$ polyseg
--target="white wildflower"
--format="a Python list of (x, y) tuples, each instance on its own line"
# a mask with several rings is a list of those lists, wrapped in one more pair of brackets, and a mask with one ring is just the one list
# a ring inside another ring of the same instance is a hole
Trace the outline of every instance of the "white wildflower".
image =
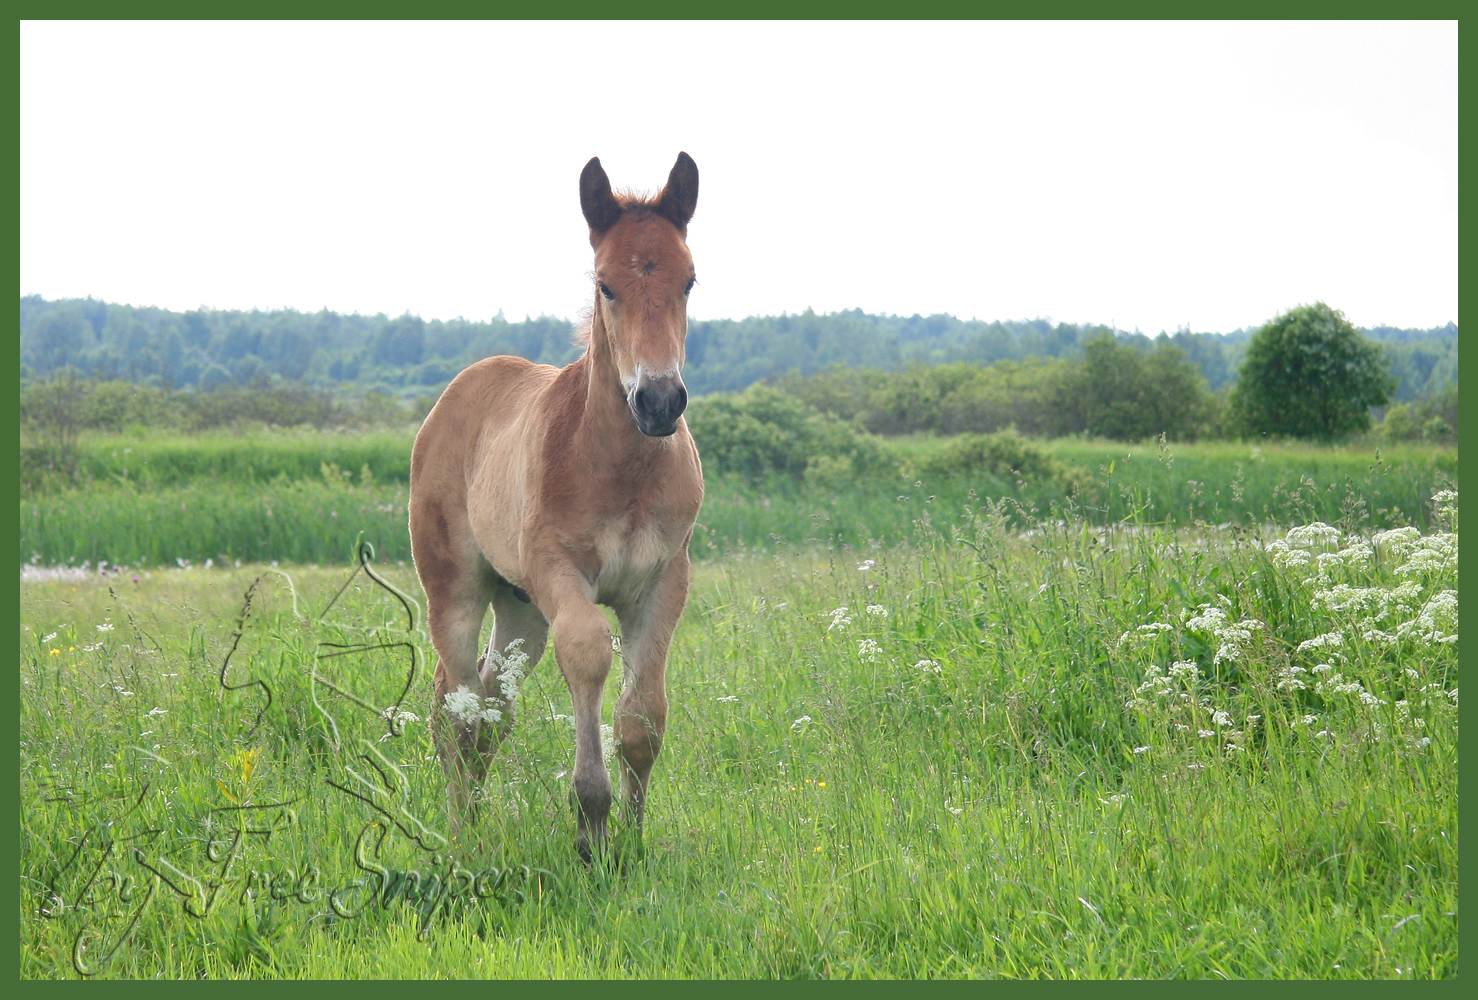
[(454, 692), (447, 693), (444, 698), (444, 708), (448, 714), (465, 725), (471, 726), (480, 721), (496, 723), (501, 720), (502, 714), (498, 709), (484, 703), (484, 699), (474, 693), (466, 686), (462, 685)]
[(841, 606), (826, 614), (832, 619), (827, 629), (828, 632), (839, 629), (851, 624), (853, 620), (848, 613), (849, 611), (849, 606)]
[(115, 625), (110, 622), (105, 622), (96, 626), (96, 631), (100, 633), (111, 631), (115, 629)]
[(1211, 710), (1213, 724), (1219, 727), (1228, 727), (1232, 725), (1232, 720), (1230, 714), (1224, 711), (1212, 709)]
[(1345, 643), (1344, 634), (1337, 632), (1332, 632), (1319, 635), (1312, 639), (1304, 641), (1297, 647), (1297, 651), (1301, 652), (1306, 650), (1324, 648), (1336, 648), (1343, 647)]
[(1459, 640), (1456, 631), (1458, 624), (1458, 595), (1456, 590), (1444, 590), (1427, 601), (1415, 619), (1397, 626), (1397, 635), (1404, 638), (1410, 636), (1430, 644), (1454, 644)]
[(146, 713), (146, 717), (153, 717), (168, 713), (168, 710), (156, 706)]
[(865, 662), (876, 662), (880, 659), (881, 649), (878, 643), (871, 639), (864, 639), (859, 641), (858, 655)]
[(396, 705), (392, 705), (383, 709), (379, 715), (382, 720), (392, 723), (397, 723), (417, 722), (421, 721), (419, 716)]
[(603, 761), (608, 766), (614, 760), (617, 750), (613, 727), (602, 723), (600, 727), (600, 736)]
[(1193, 661), (1174, 661), (1168, 671), (1170, 678), (1182, 678), (1193, 681), (1198, 675), (1199, 671), (1197, 664)]
[(1232, 624), (1222, 609), (1208, 605), (1201, 605), (1201, 614), (1186, 620), (1186, 626), (1193, 630), (1210, 633), (1220, 644), (1214, 658), (1214, 663), (1239, 660), (1246, 654), (1245, 646), (1250, 640), (1253, 631), (1265, 629), (1265, 624), (1259, 620), (1246, 618)]
[(811, 724), (813, 720), (809, 715), (802, 715), (793, 721), (790, 727), (791, 731), (799, 731), (803, 730)]
[(1407, 555), (1407, 562), (1395, 570), (1396, 575), (1409, 575), (1426, 572), (1456, 571), (1458, 561), (1458, 535), (1451, 533), (1437, 533), (1416, 539)]
[(1292, 528), (1286, 533), (1285, 538), (1288, 545), (1303, 548), (1328, 547), (1337, 544), (1343, 534), (1339, 529), (1321, 522), (1315, 522), (1311, 524)]
[(865, 610), (868, 615), (886, 618), (889, 614), (887, 607), (880, 605), (868, 605)]
[(1173, 626), (1162, 623), (1155, 622), (1137, 626), (1134, 630), (1126, 631), (1121, 636), (1118, 643), (1121, 647), (1130, 641), (1145, 640), (1154, 640), (1160, 633), (1171, 631)]
[(1405, 526), (1378, 532), (1372, 537), (1371, 543), (1374, 548), (1390, 558), (1394, 559), (1403, 557), (1421, 536), (1420, 530), (1412, 526)]
[(865, 559), (857, 567), (857, 571), (862, 572), (868, 572), (875, 568), (876, 564), (876, 560), (872, 559)]
[(43, 637), (43, 642), (49, 642), (53, 640), (57, 637), (58, 633), (54, 631)]
[(494, 647), (488, 650), (489, 665), (495, 666), (504, 705), (511, 706), (517, 700), (520, 684), (526, 673), (528, 665), (528, 656), (522, 649), (524, 640), (520, 638), (510, 642), (501, 655)]
[(1142, 754), (1147, 752), (1152, 748), (1149, 746), (1141, 746), (1133, 748), (1132, 752), (1136, 755)]
[(1203, 739), (1215, 736), (1215, 731), (1201, 729), (1197, 731), (1197, 736)]
[(715, 700), (720, 703), (737, 703), (739, 700), (738, 696), (732, 695), (717, 697)]
[(937, 661), (925, 659), (917, 661), (914, 665), (915, 669), (936, 673), (936, 675), (941, 673), (941, 668)]
[(1277, 688), (1281, 690), (1305, 690), (1308, 685), (1297, 675), (1308, 673), (1305, 668), (1295, 665), (1291, 665), (1279, 670)]

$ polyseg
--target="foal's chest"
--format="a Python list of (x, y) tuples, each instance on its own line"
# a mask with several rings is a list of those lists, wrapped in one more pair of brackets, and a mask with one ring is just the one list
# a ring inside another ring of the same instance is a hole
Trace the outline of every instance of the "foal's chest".
[(598, 569), (596, 578), (597, 600), (604, 601), (634, 598), (644, 591), (657, 571), (668, 563), (685, 542), (692, 522), (624, 512), (608, 518), (597, 528), (593, 540), (594, 555)]

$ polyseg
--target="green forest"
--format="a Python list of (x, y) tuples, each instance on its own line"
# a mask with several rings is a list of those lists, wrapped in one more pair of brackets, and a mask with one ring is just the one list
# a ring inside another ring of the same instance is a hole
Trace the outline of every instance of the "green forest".
[[(74, 299), (54, 300), (31, 295), (20, 299), (20, 353), (22, 380), (43, 379), (68, 366), (99, 380), (119, 380), (172, 389), (293, 383), (313, 388), (376, 392), (408, 401), (435, 396), (459, 370), (482, 357), (513, 353), (545, 364), (564, 365), (579, 356), (570, 320), (546, 316), (515, 321), (425, 320), (411, 314), (395, 317), (330, 312), (196, 310), (185, 312)], [(885, 371), (963, 363), (975, 366), (1078, 357), (1086, 342), (1107, 334), (1145, 354), (1172, 344), (1198, 369), (1211, 393), (1233, 384), (1253, 330), (1213, 333), (1184, 330), (1152, 336), (1090, 324), (961, 320), (949, 315), (880, 316), (853, 310), (829, 314), (815, 313), (690, 322), (684, 378), (693, 395), (741, 391), (753, 383), (847, 367)], [(1384, 345), (1395, 381), (1394, 402), (1426, 402), (1456, 381), (1458, 328), (1451, 324), (1430, 330), (1366, 329), (1361, 332)]]

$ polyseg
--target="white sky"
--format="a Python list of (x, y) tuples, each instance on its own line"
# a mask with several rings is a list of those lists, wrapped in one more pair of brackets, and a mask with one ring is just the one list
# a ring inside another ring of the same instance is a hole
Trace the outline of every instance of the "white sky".
[(1293, 305), (1324, 299), (1358, 324), (1427, 327), (1457, 320), (1457, 23), (926, 24), (130, 23), (25, 22), (21, 26), (21, 292), (177, 308), (281, 308), (486, 319), (495, 313), (574, 316), (590, 301), (590, 250), (578, 203), (578, 173), (597, 154), (616, 187), (660, 188), (680, 148), (700, 165), (700, 199), (688, 236), (701, 280), (690, 305), (694, 318), (722, 318), (817, 309), (1110, 323), (1122, 329), (1224, 331), (1260, 323)]

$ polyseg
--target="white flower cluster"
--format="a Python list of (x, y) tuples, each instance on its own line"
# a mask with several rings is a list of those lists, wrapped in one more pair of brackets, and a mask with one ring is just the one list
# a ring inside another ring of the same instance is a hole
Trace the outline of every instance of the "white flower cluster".
[(878, 662), (881, 654), (881, 649), (878, 643), (871, 639), (861, 639), (859, 643), (858, 653), (860, 658), (865, 662)]
[(1458, 563), (1458, 539), (1455, 533), (1437, 533), (1417, 538), (1405, 554), (1407, 562), (1395, 570), (1395, 574), (1404, 576), (1422, 573), (1435, 573), (1456, 571)]
[(1320, 664), (1313, 667), (1313, 672), (1322, 676), (1315, 686), (1315, 693), (1321, 694), (1356, 695), (1361, 703), (1369, 707), (1386, 703), (1384, 700), (1367, 691), (1359, 681), (1345, 678), (1342, 673), (1334, 671), (1332, 664)]
[(1185, 624), (1188, 629), (1208, 633), (1220, 644), (1212, 662), (1218, 664), (1224, 661), (1236, 662), (1244, 657), (1253, 632), (1265, 629), (1265, 624), (1259, 620), (1246, 618), (1234, 623), (1229, 620), (1224, 610), (1209, 604), (1204, 604), (1199, 607), (1200, 614), (1186, 619)]
[(447, 693), (444, 697), (444, 708), (448, 714), (465, 725), (471, 726), (481, 721), (496, 723), (502, 719), (501, 711), (484, 702), (483, 698), (469, 690), (468, 686), (462, 685), (456, 691)]
[(878, 617), (887, 617), (889, 613), (886, 607), (881, 605), (868, 605), (865, 610), (868, 615)]
[(826, 614), (832, 619), (827, 629), (828, 632), (835, 630), (844, 628), (852, 623), (853, 619), (849, 614), (849, 606), (841, 606)]
[(1126, 631), (1120, 636), (1117, 644), (1121, 647), (1132, 642), (1146, 640), (1152, 640), (1158, 638), (1161, 633), (1171, 631), (1173, 627), (1164, 623), (1155, 622), (1138, 626), (1134, 630)]
[(496, 649), (489, 649), (488, 657), (496, 668), (504, 704), (511, 706), (517, 699), (521, 682), (526, 675), (528, 664), (528, 656), (522, 649), (524, 640), (520, 638), (510, 642), (501, 655)]
[(1321, 522), (1290, 528), (1283, 538), (1269, 543), (1266, 550), (1275, 566), (1291, 570), (1310, 569), (1320, 578), (1327, 580), (1331, 571), (1337, 567), (1361, 568), (1369, 566), (1375, 553), (1372, 545), (1357, 539), (1344, 548), (1338, 548), (1344, 534), (1339, 529)]
[(1416, 618), (1397, 627), (1397, 636), (1403, 638), (1412, 636), (1423, 642), (1434, 644), (1457, 644), (1459, 636), (1456, 631), (1458, 624), (1458, 595), (1456, 590), (1444, 590), (1428, 600)]
[[(1175, 691), (1175, 681), (1179, 680), (1187, 686), (1193, 686), (1199, 675), (1197, 665), (1191, 661), (1175, 661), (1166, 672), (1157, 666), (1149, 666), (1144, 675), (1145, 681), (1135, 689), (1135, 697), (1125, 704), (1126, 709), (1133, 711), (1144, 711), (1152, 707), (1152, 703), (1146, 700), (1146, 696), (1159, 700), (1168, 700)], [(1182, 690), (1178, 695), (1178, 701), (1185, 702), (1192, 700), (1190, 693)]]

